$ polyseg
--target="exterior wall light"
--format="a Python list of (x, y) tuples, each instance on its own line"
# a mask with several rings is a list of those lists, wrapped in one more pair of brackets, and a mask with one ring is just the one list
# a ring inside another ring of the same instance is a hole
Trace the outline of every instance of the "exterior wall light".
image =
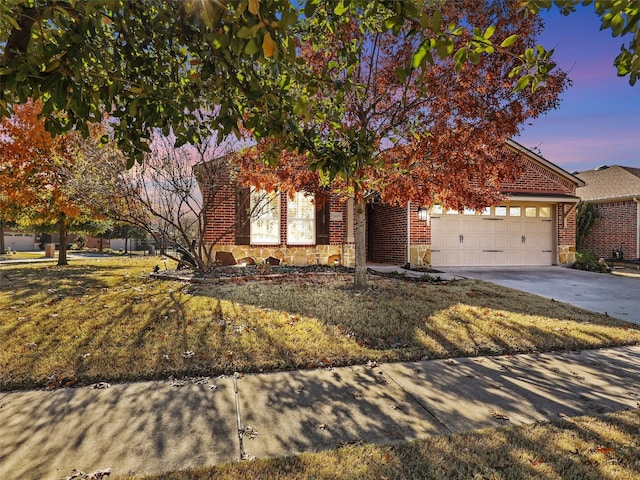
[(417, 211), (418, 219), (421, 221), (428, 221), (428, 209), (422, 207), (418, 207)]

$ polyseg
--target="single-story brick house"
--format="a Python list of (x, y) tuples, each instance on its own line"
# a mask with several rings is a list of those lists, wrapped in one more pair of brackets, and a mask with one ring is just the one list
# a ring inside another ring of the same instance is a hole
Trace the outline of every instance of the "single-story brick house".
[(640, 168), (636, 168), (620, 166), (604, 166), (576, 174), (586, 184), (577, 189), (577, 194), (581, 200), (591, 203), (597, 208), (600, 214), (600, 220), (585, 239), (583, 248), (594, 251), (598, 257), (611, 258), (613, 250), (621, 250), (625, 259), (636, 260), (640, 258)]
[[(575, 189), (583, 184), (581, 180), (510, 139), (506, 145), (521, 155), (524, 171), (518, 181), (503, 185), (503, 192), (507, 197), (503, 203), (477, 211), (445, 211), (436, 204), (425, 210), (414, 204), (400, 207), (371, 203), (367, 209), (367, 258), (370, 262), (418, 266), (440, 266), (547, 265), (572, 263), (575, 259), (575, 208), (579, 200)], [(352, 201), (345, 201), (333, 196), (315, 199), (300, 192), (292, 200), (284, 193), (272, 195), (270, 212), (245, 222), (236, 222), (242, 205), (253, 203), (251, 196), (257, 194), (230, 184), (224, 187), (237, 194), (222, 196), (225, 200), (210, 209), (206, 241), (216, 241), (215, 251), (231, 252), (237, 261), (249, 256), (259, 263), (271, 256), (293, 265), (330, 263), (337, 259), (342, 265), (354, 265), (354, 207)]]

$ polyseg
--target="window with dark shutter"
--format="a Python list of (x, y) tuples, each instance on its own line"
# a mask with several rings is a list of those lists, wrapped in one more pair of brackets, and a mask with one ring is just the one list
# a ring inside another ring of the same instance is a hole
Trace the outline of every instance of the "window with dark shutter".
[(328, 195), (316, 195), (315, 198), (317, 203), (316, 208), (316, 245), (330, 245), (330, 240), (329, 230), (330, 224), (330, 203)]
[(240, 188), (237, 193), (236, 206), (236, 239), (235, 241), (236, 245), (250, 245), (250, 215), (251, 201), (250, 188)]

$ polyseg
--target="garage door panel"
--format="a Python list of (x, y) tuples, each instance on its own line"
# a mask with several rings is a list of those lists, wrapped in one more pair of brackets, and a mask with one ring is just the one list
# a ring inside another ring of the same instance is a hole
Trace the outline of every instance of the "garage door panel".
[(433, 266), (460, 265), (490, 266), (495, 265), (549, 265), (553, 263), (553, 225), (551, 220), (547, 218), (524, 216), (524, 206), (509, 211), (515, 214), (519, 211), (521, 216), (499, 216), (442, 215), (432, 218), (432, 262)]

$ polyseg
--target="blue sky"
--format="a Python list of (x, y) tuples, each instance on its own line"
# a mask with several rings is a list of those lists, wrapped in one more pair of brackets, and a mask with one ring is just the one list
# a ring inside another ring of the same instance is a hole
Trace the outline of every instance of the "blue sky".
[(514, 139), (527, 148), (537, 147), (544, 158), (571, 172), (592, 169), (600, 165), (622, 165), (640, 168), (640, 82), (631, 88), (626, 77), (617, 77), (613, 62), (623, 42), (620, 38), (612, 38), (610, 31), (599, 31), (600, 23), (592, 7), (583, 7), (565, 18), (556, 12), (542, 14), (546, 25), (539, 42), (548, 49), (555, 48), (554, 56), (559, 66), (568, 72), (573, 84), (563, 95), (559, 108), (538, 118), (523, 128), (520, 136)]

